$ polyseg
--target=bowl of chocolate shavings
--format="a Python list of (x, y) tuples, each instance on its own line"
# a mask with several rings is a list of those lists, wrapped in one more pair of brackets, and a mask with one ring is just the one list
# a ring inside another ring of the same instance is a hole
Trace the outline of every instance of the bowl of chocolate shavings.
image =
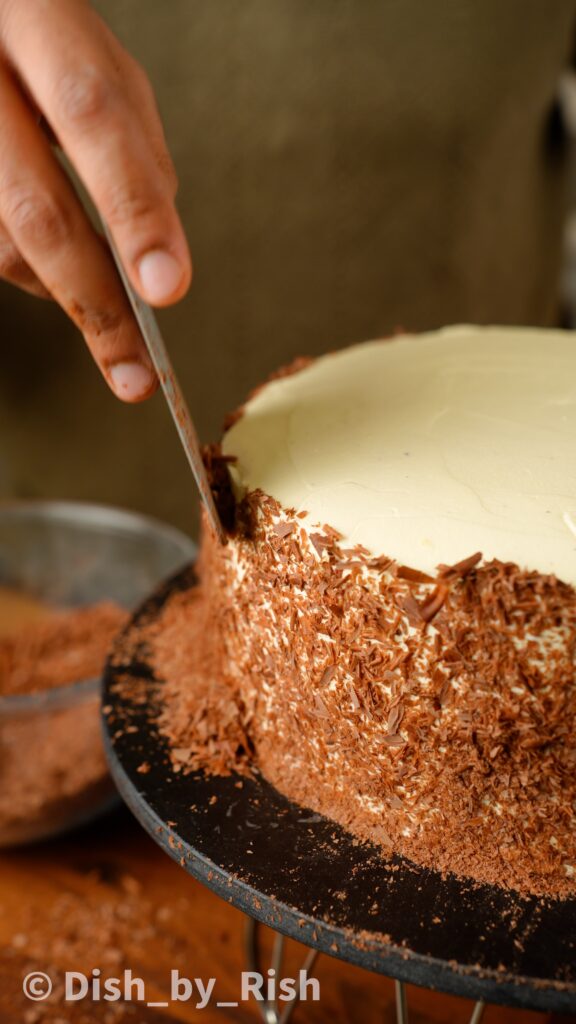
[(107, 811), (118, 799), (106, 765), (100, 727), (101, 677), (108, 650), (136, 606), (163, 580), (195, 558), (195, 544), (180, 531), (147, 517), (108, 507), (80, 503), (39, 501), (0, 504), (0, 847), (40, 840), (84, 823)]

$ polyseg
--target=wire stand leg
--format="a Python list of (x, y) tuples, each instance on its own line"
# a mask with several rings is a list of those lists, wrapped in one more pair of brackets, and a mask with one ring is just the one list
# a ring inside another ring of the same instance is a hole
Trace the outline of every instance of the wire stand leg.
[(408, 1024), (408, 1009), (405, 983), (395, 979), (395, 991), (396, 1013), (396, 1018), (397, 1024)]
[[(296, 995), (294, 999), (287, 1001), (281, 1011), (277, 998), (257, 1002), (257, 1007), (264, 1024), (288, 1024), (296, 1007), (300, 1001), (300, 996)], [(247, 962), (250, 970), (263, 976), (267, 973), (262, 968), (258, 942), (258, 934), (262, 927), (260, 923), (247, 916), (245, 926), (245, 946)], [(280, 977), (281, 973), (285, 942), (283, 934), (275, 933), (271, 964), (275, 980)], [(305, 971), (308, 976), (319, 955), (319, 950), (310, 949), (300, 969)]]
[(475, 1005), (472, 1014), (470, 1018), (469, 1024), (480, 1024), (483, 1017), (486, 1005), (484, 1001), (480, 1000), (475, 1003)]

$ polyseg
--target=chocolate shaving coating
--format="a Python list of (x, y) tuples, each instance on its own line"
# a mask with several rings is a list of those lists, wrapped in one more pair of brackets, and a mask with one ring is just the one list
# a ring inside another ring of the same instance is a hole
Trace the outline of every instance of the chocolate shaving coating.
[(289, 798), (333, 818), (355, 833), (419, 864), (537, 895), (564, 896), (576, 893), (576, 834), (572, 825), (576, 798), (576, 690), (573, 667), (576, 648), (576, 590), (558, 579), (494, 560), (483, 564), (479, 554), (440, 569), (436, 580), (421, 580), (417, 571), (398, 569), (391, 559), (340, 546), (338, 533), (324, 526), (311, 528), (262, 492), (249, 492), (239, 506), (235, 534), (224, 548), (205, 530), (199, 565), (201, 587), (173, 598), (149, 637), (157, 673), (166, 681), (159, 727), (172, 745), (174, 769), (185, 772), (200, 767), (215, 773), (258, 770)]
[(202, 447), (202, 457), (207, 473), (215, 504), (223, 526), (226, 531), (232, 532), (235, 526), (236, 508), (236, 502), (233, 492), (228, 466), (231, 462), (236, 461), (232, 457), (223, 455), (219, 444), (213, 443)]

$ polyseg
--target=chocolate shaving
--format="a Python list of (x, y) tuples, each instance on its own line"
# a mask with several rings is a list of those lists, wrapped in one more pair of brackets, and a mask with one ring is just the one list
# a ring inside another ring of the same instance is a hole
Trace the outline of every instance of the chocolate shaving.
[(273, 530), (276, 535), (277, 536), (282, 539), (292, 533), (296, 527), (297, 524), (286, 521), (277, 523), (273, 526)]
[(436, 616), (443, 606), (448, 594), (448, 588), (445, 584), (440, 583), (426, 600), (419, 605), (421, 615), (425, 622), (430, 622)]
[(329, 665), (323, 672), (319, 680), (318, 686), (322, 687), (327, 685), (330, 683), (336, 672), (336, 665)]
[(442, 565), (438, 566), (438, 574), (441, 579), (450, 579), (464, 576), (477, 566), (482, 559), (482, 552), (476, 552), (476, 553), (452, 565)]
[(409, 582), (422, 583), (434, 583), (434, 578), (423, 572), (404, 565), (397, 566), (396, 574), (398, 578)]
[(399, 735), (386, 735), (383, 737), (383, 741), (386, 745), (391, 747), (402, 746), (407, 742)]
[(400, 604), (401, 609), (406, 615), (410, 625), (417, 627), (421, 627), (425, 622), (420, 606), (412, 594), (410, 593), (404, 596)]
[(393, 734), (397, 732), (397, 729), (402, 719), (404, 712), (404, 707), (400, 704), (393, 706), (389, 713), (387, 721), (387, 730), (389, 734)]
[(314, 701), (316, 708), (317, 712), (323, 717), (329, 718), (329, 713), (327, 708), (324, 702), (318, 694), (314, 694)]
[(324, 551), (330, 547), (330, 541), (323, 534), (317, 533), (310, 533), (310, 540), (318, 555), (322, 558)]

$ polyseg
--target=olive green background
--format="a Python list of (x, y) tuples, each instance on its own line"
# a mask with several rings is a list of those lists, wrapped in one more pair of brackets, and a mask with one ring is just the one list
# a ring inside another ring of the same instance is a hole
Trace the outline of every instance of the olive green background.
[[(555, 98), (557, 79), (571, 52), (576, 6), (573, 0), (164, 0), (99, 0), (98, 10), (147, 69), (155, 86), (180, 180), (179, 204), (194, 256), (195, 280), (189, 297), (159, 318), (203, 439), (217, 438), (224, 414), (273, 369), (300, 353), (317, 353), (402, 327), (420, 329), (458, 321), (547, 324), (558, 321), (557, 284), (564, 199), (565, 149)], [(197, 515), (195, 492), (161, 397), (139, 407), (124, 407), (108, 393), (77, 334), (56, 308), (1, 285), (0, 494), (92, 499), (149, 511), (193, 531)]]

